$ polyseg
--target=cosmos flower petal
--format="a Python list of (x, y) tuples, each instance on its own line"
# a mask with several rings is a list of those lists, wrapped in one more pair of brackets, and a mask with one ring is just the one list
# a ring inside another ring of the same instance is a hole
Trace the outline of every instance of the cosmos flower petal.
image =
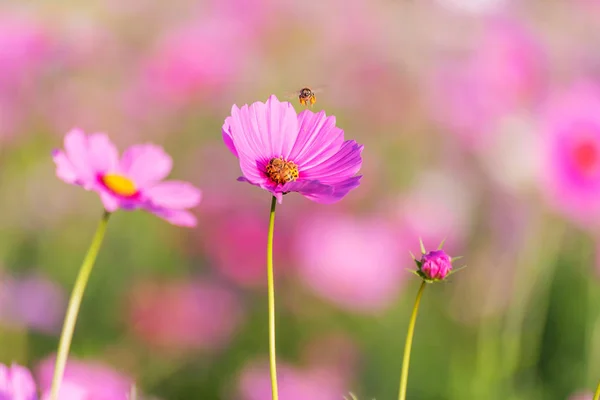
[(224, 123), (222, 127), (222, 134), (223, 140), (228, 149), (237, 157), (239, 158), (239, 156), (231, 135), (231, 129), (230, 124), (232, 120), (232, 116), (226, 118)]
[(167, 181), (158, 184), (145, 191), (145, 193), (153, 204), (159, 207), (174, 209), (182, 209), (195, 207), (201, 201), (201, 191), (189, 183), (181, 181)]
[(118, 151), (114, 144), (110, 140), (106, 134), (100, 133), (93, 134), (88, 137), (88, 162), (95, 173), (111, 171), (115, 169), (118, 163), (118, 157), (119, 159)]
[(177, 226), (188, 227), (195, 227), (197, 224), (197, 218), (191, 213), (187, 211), (181, 210), (175, 210), (163, 208), (157, 208), (159, 209), (149, 210), (149, 211), (172, 224)]
[(306, 196), (309, 194), (317, 194), (321, 196), (328, 196), (333, 194), (334, 189), (332, 186), (323, 184), (318, 181), (312, 181), (304, 180), (302, 181), (298, 181), (290, 182), (284, 185), (281, 190), (283, 193), (290, 192), (298, 192)]
[(102, 191), (101, 193), (100, 191), (100, 197), (106, 211), (110, 212), (114, 212), (115, 211), (119, 208), (120, 204), (119, 200), (114, 196), (106, 191)]
[(88, 149), (88, 140), (84, 132), (79, 129), (74, 129), (66, 134), (64, 141), (65, 152), (67, 157), (70, 161), (78, 176), (81, 183), (85, 186), (89, 186), (89, 183), (95, 179), (94, 173), (89, 162)]
[(295, 110), (289, 102), (280, 102), (275, 96), (271, 96), (266, 103), (256, 102), (249, 106), (245, 105), (240, 108), (233, 106), (231, 116), (226, 121), (223, 127), (224, 138), (228, 147), (233, 153), (233, 147), (241, 159), (247, 157), (255, 161), (260, 159), (267, 160), (271, 158), (283, 156), (287, 158), (298, 136), (298, 128)]
[(124, 152), (120, 165), (120, 169), (123, 174), (134, 181), (138, 188), (144, 188), (165, 178), (171, 170), (172, 166), (172, 159), (161, 147), (151, 144), (133, 145)]
[(338, 152), (332, 156), (323, 157), (319, 156), (319, 163), (310, 168), (302, 169), (302, 176), (306, 179), (317, 179), (324, 183), (333, 183), (338, 182), (356, 174), (360, 170), (362, 163), (362, 159), (361, 154), (364, 146), (357, 144), (354, 140), (350, 140), (343, 143)]
[(0, 399), (30, 400), (34, 400), (37, 398), (36, 393), (36, 387), (32, 376), (28, 369), (22, 366), (13, 363), (10, 367), (0, 364)]
[(56, 165), (56, 173), (59, 178), (65, 182), (71, 184), (76, 184), (78, 180), (77, 172), (73, 166), (71, 162), (63, 151), (59, 150), (54, 150), (52, 153), (53, 160)]
[(318, 190), (303, 190), (299, 192), (309, 199), (318, 203), (325, 204), (332, 204), (339, 201), (348, 194), (350, 190), (357, 188), (360, 184), (360, 180), (363, 176), (355, 176), (330, 186), (327, 186), (329, 190), (322, 189)]
[(334, 154), (338, 151), (344, 140), (344, 131), (336, 126), (336, 118), (332, 116), (327, 117), (324, 111), (316, 113), (309, 110), (305, 110), (298, 115), (299, 134), (289, 158), (305, 168), (312, 166), (316, 158), (321, 159), (326, 158)]

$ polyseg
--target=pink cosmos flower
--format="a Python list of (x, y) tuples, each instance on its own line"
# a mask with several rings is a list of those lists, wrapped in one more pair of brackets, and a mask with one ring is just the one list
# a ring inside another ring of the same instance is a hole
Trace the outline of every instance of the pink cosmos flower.
[(335, 126), (335, 116), (326, 117), (324, 110), (318, 113), (306, 110), (297, 115), (290, 102), (281, 102), (273, 95), (264, 103), (258, 102), (238, 108), (235, 104), (232, 108), (231, 116), (226, 119), (222, 129), (223, 139), (227, 147), (239, 160), (243, 176), (237, 179), (260, 187), (270, 192), (281, 204), (284, 193), (297, 192), (318, 203), (333, 203), (339, 201), (352, 189), (358, 187), (361, 176), (355, 176), (362, 164), (361, 154), (363, 147), (352, 140), (344, 141), (344, 131)]
[[(133, 383), (132, 379), (99, 362), (87, 362), (70, 358), (67, 363), (61, 386), (61, 390), (59, 396), (59, 400), (127, 400)], [(36, 375), (38, 379), (41, 392), (45, 394), (44, 399), (49, 395), (52, 381), (55, 363), (55, 357), (51, 356), (41, 361), (36, 370)]]
[(65, 136), (64, 142), (65, 150), (55, 150), (53, 154), (57, 176), (65, 182), (81, 186), (85, 189), (98, 192), (107, 212), (113, 212), (120, 208), (126, 210), (143, 209), (160, 217), (175, 225), (191, 227), (196, 226), (196, 217), (186, 209), (194, 207), (201, 201), (201, 191), (188, 183), (181, 181), (169, 181), (161, 182), (170, 172), (172, 165), (172, 159), (161, 147), (150, 144), (135, 145), (128, 148), (120, 159), (116, 147), (105, 134), (99, 133), (88, 135), (78, 129), (74, 129)]
[(197, 350), (214, 350), (222, 347), (232, 338), (241, 321), (242, 313), (241, 306), (235, 294), (223, 287), (212, 283), (202, 282), (177, 282), (164, 284), (156, 283), (145, 283), (136, 287), (132, 291), (131, 302), (129, 308), (129, 320), (135, 334), (147, 343), (164, 350), (180, 351)]
[(10, 367), (0, 364), (0, 400), (37, 400), (37, 393), (35, 383), (29, 370), (26, 368), (16, 364), (12, 364)]
[(542, 179), (548, 199), (555, 208), (584, 225), (596, 223), (600, 215), (600, 136), (600, 86), (587, 82), (582, 82), (573, 86), (565, 92), (556, 95), (550, 100), (546, 114), (542, 117), (541, 129), (544, 137), (542, 152), (543, 157), (541, 169)]
[(401, 254), (406, 254), (408, 248), (403, 246), (402, 241), (396, 236), (396, 232), (386, 221), (377, 219), (358, 219), (348, 215), (334, 215), (318, 216), (306, 218), (299, 227), (296, 243), (296, 254), (299, 261), (298, 272), (304, 283), (320, 296), (350, 311), (369, 313), (381, 311), (395, 299), (403, 284), (406, 274), (401, 264)]

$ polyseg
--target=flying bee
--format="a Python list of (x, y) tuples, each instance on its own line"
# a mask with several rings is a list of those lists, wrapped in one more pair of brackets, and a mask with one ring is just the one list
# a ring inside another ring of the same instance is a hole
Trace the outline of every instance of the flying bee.
[(316, 93), (322, 92), (322, 89), (313, 89), (309, 87), (304, 87), (290, 95), (289, 98), (297, 97), (301, 105), (311, 107), (316, 103)]

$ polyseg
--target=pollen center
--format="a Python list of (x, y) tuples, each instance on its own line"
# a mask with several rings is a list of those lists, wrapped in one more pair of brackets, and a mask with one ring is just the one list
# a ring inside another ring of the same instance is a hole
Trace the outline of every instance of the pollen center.
[(591, 174), (597, 171), (600, 166), (600, 152), (598, 147), (595, 142), (589, 141), (583, 141), (577, 144), (576, 144), (572, 151), (573, 157), (575, 162), (577, 166), (583, 173), (587, 174)]
[(116, 194), (122, 196), (127, 197), (135, 195), (137, 193), (137, 189), (133, 181), (121, 175), (115, 174), (107, 174), (102, 177), (102, 181), (106, 187)]
[(277, 184), (284, 184), (291, 181), (295, 181), (299, 177), (299, 173), (298, 168), (296, 164), (290, 161), (285, 161), (282, 157), (271, 159), (267, 165), (265, 172), (271, 181)]

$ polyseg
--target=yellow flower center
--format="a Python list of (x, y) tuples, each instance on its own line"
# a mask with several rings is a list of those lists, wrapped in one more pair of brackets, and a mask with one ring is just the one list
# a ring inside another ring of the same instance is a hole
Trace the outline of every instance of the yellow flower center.
[(298, 166), (294, 163), (289, 161), (285, 161), (283, 157), (271, 159), (267, 165), (265, 172), (267, 176), (273, 182), (277, 184), (284, 184), (291, 181), (295, 181), (299, 176)]
[(123, 176), (116, 174), (107, 174), (102, 177), (102, 180), (106, 187), (116, 194), (121, 196), (128, 197), (135, 195), (137, 193), (137, 189), (133, 181)]

